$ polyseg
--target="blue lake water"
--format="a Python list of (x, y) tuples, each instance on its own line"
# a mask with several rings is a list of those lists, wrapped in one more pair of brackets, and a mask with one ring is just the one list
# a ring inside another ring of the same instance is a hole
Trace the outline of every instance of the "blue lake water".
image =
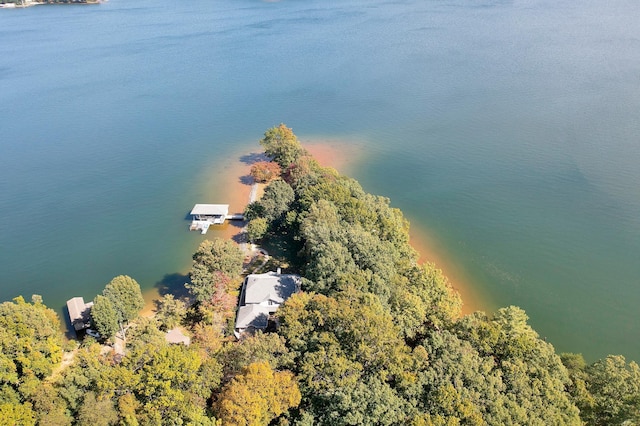
[(390, 197), (415, 225), (427, 229), (445, 255), (488, 300), (487, 310), (515, 303), (527, 310), (534, 327), (561, 351), (582, 352), (591, 360), (616, 352), (640, 361), (640, 5), (636, 0), (586, 1), (326, 0), (263, 2), (252, 0), (199, 0), (184, 2), (161, 0), (113, 0), (98, 6), (44, 6), (0, 12), (0, 299), (42, 293), (47, 304), (59, 310), (72, 295), (92, 299), (114, 275), (128, 274), (150, 289), (170, 274), (184, 272), (202, 236), (187, 232), (186, 214), (195, 202), (218, 202), (225, 189), (204, 181), (210, 175), (222, 176), (239, 153), (255, 148), (265, 129), (283, 121), (302, 138), (316, 136), (340, 139), (367, 154), (353, 173), (367, 190)]

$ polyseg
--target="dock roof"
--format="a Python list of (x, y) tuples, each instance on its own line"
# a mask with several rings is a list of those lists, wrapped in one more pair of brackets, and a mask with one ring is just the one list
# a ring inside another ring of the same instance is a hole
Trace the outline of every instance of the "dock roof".
[(225, 216), (228, 214), (229, 206), (228, 204), (196, 204), (192, 210), (190, 214), (196, 216), (194, 215), (215, 216)]
[(89, 326), (89, 318), (91, 307), (93, 306), (93, 302), (85, 303), (83, 297), (75, 297), (67, 301), (67, 307), (71, 323), (76, 330), (80, 330)]

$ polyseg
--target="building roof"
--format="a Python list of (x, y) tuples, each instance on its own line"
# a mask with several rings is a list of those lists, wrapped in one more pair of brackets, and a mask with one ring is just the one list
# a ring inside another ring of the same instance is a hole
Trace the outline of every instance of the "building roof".
[(75, 297), (68, 300), (67, 303), (67, 308), (69, 315), (70, 320), (75, 329), (78, 330), (88, 327), (89, 316), (90, 310), (93, 305), (93, 302), (85, 303), (83, 297)]
[(246, 281), (244, 295), (244, 304), (259, 304), (270, 300), (278, 304), (281, 304), (299, 289), (301, 279), (298, 275), (288, 274), (278, 274), (274, 272), (263, 274), (252, 274), (247, 276)]
[(192, 210), (190, 214), (196, 216), (194, 215), (217, 216), (225, 216), (228, 214), (229, 206), (228, 204), (196, 204)]
[(274, 272), (262, 274), (252, 274), (247, 276), (243, 284), (242, 294), (235, 324), (236, 332), (236, 336), (239, 337), (241, 332), (248, 328), (263, 329), (267, 328), (269, 316), (276, 311), (280, 304), (300, 289), (301, 277), (297, 275), (289, 274), (282, 274)]
[(165, 338), (168, 343), (179, 344), (183, 344), (189, 346), (191, 342), (190, 337), (186, 336), (178, 326), (169, 331), (165, 334)]
[(254, 304), (241, 306), (238, 311), (235, 328), (238, 329), (245, 329), (251, 327), (263, 329), (267, 327), (268, 323), (268, 318), (270, 314), (270, 310), (274, 310), (274, 307), (262, 306)]
[(82, 314), (85, 309), (85, 305), (83, 297), (75, 297), (67, 301), (67, 306), (71, 322), (83, 318)]

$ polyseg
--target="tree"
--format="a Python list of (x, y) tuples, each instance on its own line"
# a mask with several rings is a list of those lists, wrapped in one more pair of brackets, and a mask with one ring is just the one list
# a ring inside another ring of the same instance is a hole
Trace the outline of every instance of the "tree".
[(263, 215), (270, 223), (280, 218), (282, 214), (289, 210), (290, 205), (294, 201), (295, 197), (293, 189), (285, 182), (281, 180), (274, 181), (266, 187), (263, 195), (259, 201), (259, 203), (264, 209)]
[(292, 373), (287, 371), (273, 371), (267, 362), (259, 362), (250, 364), (223, 389), (219, 397), (217, 408), (223, 424), (227, 424), (240, 426), (265, 425), (289, 409), (298, 405), (301, 399), (301, 395)]
[(93, 323), (96, 329), (101, 336), (107, 339), (109, 339), (115, 335), (119, 328), (119, 319), (118, 312), (112, 301), (108, 297), (101, 295), (97, 295), (94, 300), (94, 304), (91, 310), (91, 315)]
[(264, 137), (260, 140), (260, 144), (264, 147), (265, 153), (283, 168), (287, 167), (291, 164), (296, 162), (297, 159), (305, 153), (305, 152), (292, 130), (281, 123), (280, 125), (269, 129), (265, 132)]
[[(59, 319), (55, 312), (36, 300), (36, 303), (26, 303), (22, 297), (17, 297), (13, 301), (0, 304), (0, 394), (1, 402), (12, 403), (22, 403), (35, 393), (44, 378), (50, 375), (53, 370), (60, 362), (62, 358), (62, 344)], [(9, 406), (6, 410), (12, 410)]]
[(121, 364), (111, 370), (111, 379), (116, 394), (132, 393), (138, 402), (122, 400), (118, 402), (129, 407), (137, 405), (136, 415), (139, 424), (208, 424), (204, 411), (206, 400), (211, 395), (210, 380), (217, 380), (208, 374), (203, 374), (202, 359), (198, 352), (182, 345), (164, 345), (148, 344), (139, 347), (132, 351), (123, 359)]
[(245, 219), (250, 221), (257, 218), (264, 217), (265, 213), (264, 208), (259, 202), (255, 201), (248, 204), (244, 211), (244, 215)]
[(135, 280), (128, 276), (121, 275), (114, 278), (108, 283), (103, 291), (103, 295), (111, 301), (118, 315), (118, 321), (125, 323), (137, 317), (139, 312), (144, 306), (144, 301), (139, 284)]
[(97, 399), (94, 392), (88, 392), (86, 395), (78, 413), (78, 424), (97, 426), (108, 426), (117, 424), (118, 420), (118, 415), (113, 402), (110, 398)]
[(247, 234), (250, 241), (254, 242), (259, 241), (264, 237), (268, 230), (268, 223), (266, 218), (255, 218), (248, 223), (247, 228)]
[(470, 344), (484, 358), (488, 359), (494, 368), (484, 376), (495, 375), (501, 380), (500, 392), (503, 409), (502, 419), (497, 423), (522, 424), (580, 424), (578, 409), (570, 399), (566, 389), (570, 384), (569, 375), (552, 345), (539, 338), (538, 334), (527, 324), (528, 317), (522, 309), (514, 306), (499, 309), (492, 319), (481, 313), (473, 314), (462, 319), (453, 326), (457, 336)]
[(165, 330), (171, 329), (180, 324), (186, 315), (187, 311), (185, 303), (181, 300), (177, 299), (171, 294), (166, 294), (157, 303), (157, 311), (155, 317), (160, 323), (162, 328)]
[(569, 368), (572, 384), (570, 392), (580, 411), (581, 419), (588, 425), (627, 425), (640, 424), (640, 367), (634, 362), (626, 363), (625, 358), (621, 356), (609, 356), (588, 366), (580, 355), (568, 354), (562, 354), (563, 363)]
[(275, 369), (279, 370), (292, 368), (294, 361), (293, 356), (286, 347), (285, 340), (282, 336), (274, 333), (258, 333), (252, 336), (243, 337), (240, 341), (227, 344), (222, 348), (216, 356), (218, 360), (222, 363), (224, 370), (224, 378), (227, 382), (234, 376), (241, 373), (242, 369), (250, 364), (258, 362), (266, 362)]
[(234, 280), (239, 277), (242, 271), (242, 265), (244, 257), (240, 249), (233, 241), (216, 238), (213, 240), (206, 240), (202, 242), (193, 256), (193, 265), (190, 272), (190, 282), (186, 286), (192, 295), (199, 301), (205, 301), (211, 298), (215, 291), (217, 283), (223, 279), (230, 280)]
[(33, 405), (33, 410), (37, 416), (37, 421), (38, 425), (47, 426), (71, 426), (72, 420), (68, 412), (67, 405), (60, 395), (57, 389), (50, 383), (45, 382), (39, 387), (31, 398), (31, 402)]
[(223, 324), (228, 320), (234, 316), (237, 303), (237, 297), (232, 293), (234, 289), (232, 289), (233, 285), (231, 279), (221, 272), (213, 272), (210, 285), (202, 288), (194, 289), (200, 292), (196, 293), (196, 299), (201, 302), (198, 307), (199, 312), (204, 323), (209, 324)]
[(281, 173), (281, 168), (278, 164), (274, 162), (261, 161), (252, 165), (250, 172), (250, 174), (256, 182), (265, 183), (270, 181), (279, 177)]
[(4, 425), (10, 425), (31, 426), (36, 424), (35, 414), (31, 408), (30, 404), (0, 403), (0, 423)]

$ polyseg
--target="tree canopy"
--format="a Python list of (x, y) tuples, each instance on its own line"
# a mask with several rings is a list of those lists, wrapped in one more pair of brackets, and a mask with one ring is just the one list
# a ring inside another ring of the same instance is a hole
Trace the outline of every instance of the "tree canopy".
[(118, 321), (125, 323), (137, 317), (140, 311), (144, 306), (144, 301), (139, 284), (131, 277), (125, 275), (121, 275), (112, 279), (104, 288), (103, 295), (112, 302), (118, 317)]
[[(169, 294), (159, 301), (155, 318), (137, 318), (142, 302), (139, 285), (128, 276), (115, 277), (95, 299), (92, 313), (94, 325), (103, 336), (112, 336), (122, 322), (129, 322), (128, 343), (122, 354), (88, 339), (78, 347), (64, 344), (57, 316), (35, 295), (31, 304), (20, 297), (0, 305), (0, 424), (36, 425), (177, 425), (473, 425), (625, 425), (640, 424), (640, 366), (617, 355), (589, 364), (578, 354), (556, 354), (552, 345), (539, 337), (522, 309), (510, 305), (491, 314), (477, 312), (461, 317), (461, 300), (440, 270), (432, 263), (419, 263), (417, 254), (409, 244), (409, 223), (387, 198), (368, 194), (356, 181), (320, 165), (303, 150), (291, 129), (281, 125), (268, 130), (262, 142), (268, 154), (283, 167), (281, 178), (271, 181), (262, 198), (246, 208), (252, 234), (276, 249), (270, 256), (302, 277), (302, 292), (292, 295), (276, 312), (272, 329), (235, 339), (229, 331), (241, 280), (243, 255), (235, 243), (219, 239), (203, 242), (194, 254), (188, 289), (196, 303), (188, 308)], [(168, 344), (163, 331), (179, 322), (193, 339), (189, 346)], [(64, 345), (70, 350), (61, 365)]]
[(206, 240), (202, 242), (193, 256), (193, 264), (190, 273), (190, 282), (186, 286), (190, 292), (197, 300), (201, 302), (209, 300), (213, 297), (216, 291), (216, 287), (221, 280), (237, 279), (240, 275), (242, 271), (242, 264), (244, 257), (240, 249), (233, 241), (216, 238), (213, 240)]
[(260, 142), (264, 149), (266, 154), (270, 157), (283, 168), (286, 168), (297, 161), (305, 152), (293, 131), (283, 124), (281, 124), (267, 130)]

